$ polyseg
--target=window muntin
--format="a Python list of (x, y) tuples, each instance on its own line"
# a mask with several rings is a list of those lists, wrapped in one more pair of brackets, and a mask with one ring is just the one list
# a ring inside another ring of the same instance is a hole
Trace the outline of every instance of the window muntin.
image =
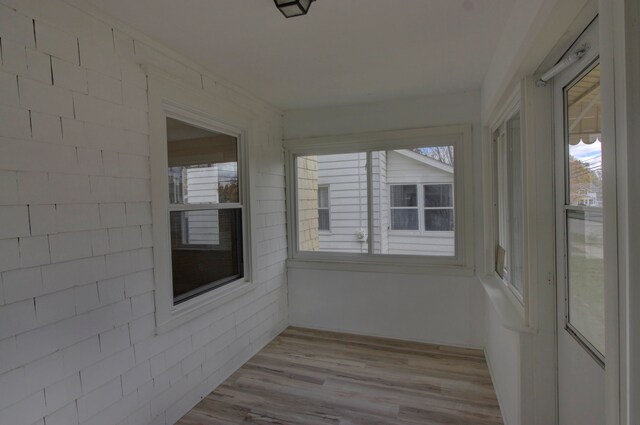
[(600, 64), (595, 66), (567, 87), (564, 94), (565, 108), (565, 155), (564, 162), (566, 179), (565, 202), (564, 208), (566, 228), (565, 235), (567, 262), (566, 280), (567, 326), (572, 332), (595, 356), (604, 361), (605, 330), (604, 325), (604, 248), (602, 194), (603, 183), (601, 129)]
[(173, 303), (175, 305), (236, 280), (244, 276), (243, 251), (243, 206), (241, 202), (240, 183), (238, 171), (238, 139), (233, 136), (199, 128), (172, 118), (167, 118), (167, 144), (169, 205)]
[(330, 210), (329, 185), (318, 185), (318, 229), (321, 231), (331, 231), (330, 220)]

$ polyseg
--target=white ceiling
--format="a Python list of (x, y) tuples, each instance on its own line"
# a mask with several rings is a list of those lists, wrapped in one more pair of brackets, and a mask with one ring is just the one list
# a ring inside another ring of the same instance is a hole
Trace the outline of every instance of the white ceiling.
[(514, 0), (316, 0), (307, 16), (285, 19), (275, 7), (273, 0), (89, 0), (106, 12), (175, 49), (209, 69), (215, 74), (238, 85), (281, 109), (292, 109), (364, 102), (475, 90), (480, 88)]

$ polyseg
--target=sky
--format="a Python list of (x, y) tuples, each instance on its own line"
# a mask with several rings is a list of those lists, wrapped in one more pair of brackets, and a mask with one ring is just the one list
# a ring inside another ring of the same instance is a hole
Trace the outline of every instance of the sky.
[(582, 142), (576, 145), (570, 145), (570, 154), (578, 159), (591, 165), (600, 164), (601, 162), (601, 141), (597, 141), (591, 144), (586, 144)]

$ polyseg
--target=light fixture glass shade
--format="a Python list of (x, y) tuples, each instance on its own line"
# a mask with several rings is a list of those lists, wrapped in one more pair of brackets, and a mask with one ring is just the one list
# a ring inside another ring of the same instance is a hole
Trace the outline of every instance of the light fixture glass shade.
[(304, 15), (308, 12), (311, 4), (314, 0), (273, 0), (278, 8), (283, 14), (287, 18)]

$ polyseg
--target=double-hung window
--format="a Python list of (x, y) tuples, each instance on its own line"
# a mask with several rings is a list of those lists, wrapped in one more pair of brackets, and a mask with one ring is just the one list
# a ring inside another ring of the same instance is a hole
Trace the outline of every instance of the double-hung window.
[(238, 141), (236, 137), (210, 130), (200, 128), (172, 118), (167, 118), (167, 151), (170, 200), (167, 208), (170, 220), (171, 257), (173, 301), (175, 305), (244, 277), (243, 256), (243, 232), (242, 213), (243, 207), (240, 197), (238, 167)]
[(471, 237), (471, 192), (470, 126), (452, 126), (445, 127), (284, 141), (289, 154), (288, 169), (290, 228), (291, 266), (308, 261), (351, 263), (395, 264), (412, 264), (418, 266), (453, 266), (470, 270), (473, 256), (472, 244), (463, 242)]
[(391, 211), (390, 230), (428, 231), (454, 231), (453, 183), (440, 183), (436, 184), (390, 185), (390, 205)]
[(498, 275), (519, 300), (523, 299), (524, 276), (523, 265), (523, 163), (521, 137), (520, 112), (516, 111), (493, 132), (494, 171), (493, 172), (494, 180), (495, 258), (495, 270)]

